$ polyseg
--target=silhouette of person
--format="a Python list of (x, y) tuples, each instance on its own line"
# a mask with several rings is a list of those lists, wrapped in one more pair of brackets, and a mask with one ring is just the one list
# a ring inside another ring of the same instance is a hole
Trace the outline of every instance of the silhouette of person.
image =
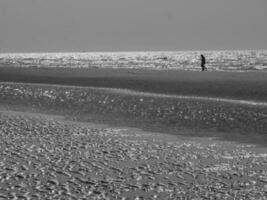
[(205, 67), (206, 61), (206, 60), (203, 54), (201, 54), (201, 65), (202, 71), (207, 70), (206, 65)]

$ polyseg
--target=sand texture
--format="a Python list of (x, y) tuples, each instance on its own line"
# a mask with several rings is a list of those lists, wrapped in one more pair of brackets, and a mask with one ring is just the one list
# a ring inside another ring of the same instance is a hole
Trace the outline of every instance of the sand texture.
[(267, 192), (267, 156), (265, 148), (258, 148), (253, 145), (238, 144), (231, 142), (221, 142), (208, 138), (203, 139), (178, 137), (140, 131), (138, 129), (102, 127), (90, 124), (65, 121), (54, 116), (1, 111), (0, 120), (1, 125), (0, 140), (0, 199), (184, 199), (265, 199)]

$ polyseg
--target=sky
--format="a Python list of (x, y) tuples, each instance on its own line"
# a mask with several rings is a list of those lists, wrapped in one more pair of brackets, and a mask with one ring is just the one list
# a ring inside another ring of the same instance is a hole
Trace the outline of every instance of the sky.
[(15, 52), (63, 52), (86, 51), (165, 51), (196, 50), (220, 50), (243, 49), (267, 49), (267, 0), (0, 0), (0, 53)]

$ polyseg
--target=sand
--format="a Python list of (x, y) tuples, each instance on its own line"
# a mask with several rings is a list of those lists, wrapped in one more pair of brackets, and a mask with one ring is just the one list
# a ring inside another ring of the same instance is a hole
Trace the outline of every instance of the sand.
[(1, 110), (0, 157), (0, 198), (5, 199), (11, 198), (28, 199), (169, 199), (185, 198), (192, 199), (208, 199), (212, 198), (225, 199), (265, 199), (267, 190), (267, 183), (266, 170), (267, 160), (266, 148), (261, 148), (254, 145), (240, 144), (233, 142), (219, 141), (214, 138), (192, 138), (147, 132), (137, 129), (125, 128), (112, 128), (97, 124), (68, 121), (59, 116), (46, 115), (23, 112), (13, 112)]
[[(267, 199), (267, 163), (266, 128), (267, 124), (266, 89), (266, 73), (236, 73), (164, 71), (104, 70), (95, 69), (90, 71), (52, 69), (0, 69), (0, 80), (5, 81), (0, 83), (0, 199)], [(99, 86), (116, 88), (118, 85), (127, 90), (98, 88)], [(29, 83), (10, 83), (10, 81), (31, 82)]]
[(174, 95), (157, 95), (149, 93), (127, 91), (120, 89), (106, 89), (94, 87), (84, 87), (57, 85), (39, 84), (8, 83), (0, 83), (0, 104), (13, 109), (38, 112), (50, 114), (60, 114), (73, 119), (77, 119), (81, 121), (104, 122), (113, 125), (118, 125), (131, 126), (153, 131), (158, 130), (164, 131), (168, 130), (171, 133), (176, 134), (177, 130), (186, 128), (195, 130), (197, 137), (206, 132), (217, 136), (217, 133), (224, 137), (232, 137), (239, 134), (250, 139), (255, 136), (263, 136), (260, 141), (266, 144), (267, 114), (267, 108), (265, 104), (258, 104), (251, 100), (248, 105), (241, 101), (226, 101), (214, 99), (196, 98), (181, 98)]
[(248, 100), (267, 101), (267, 92), (266, 88), (267, 82), (267, 73), (263, 72), (246, 72), (242, 73), (232, 72), (203, 72), (175, 70), (156, 70), (134, 69), (95, 69), (43, 68), (30, 68), (8, 67), (0, 67), (0, 81), (32, 83), (62, 84), (67, 85), (85, 86), (108, 87), (130, 89), (138, 91), (147, 92), (181, 95), (208, 96), (217, 98), (219, 97), (224, 98)]

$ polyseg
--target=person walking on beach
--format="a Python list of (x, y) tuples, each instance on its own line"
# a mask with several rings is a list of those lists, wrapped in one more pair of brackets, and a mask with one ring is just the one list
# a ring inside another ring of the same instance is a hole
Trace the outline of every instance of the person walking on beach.
[(206, 65), (205, 67), (206, 61), (206, 60), (203, 54), (201, 54), (201, 65), (202, 71), (203, 71), (207, 70)]

